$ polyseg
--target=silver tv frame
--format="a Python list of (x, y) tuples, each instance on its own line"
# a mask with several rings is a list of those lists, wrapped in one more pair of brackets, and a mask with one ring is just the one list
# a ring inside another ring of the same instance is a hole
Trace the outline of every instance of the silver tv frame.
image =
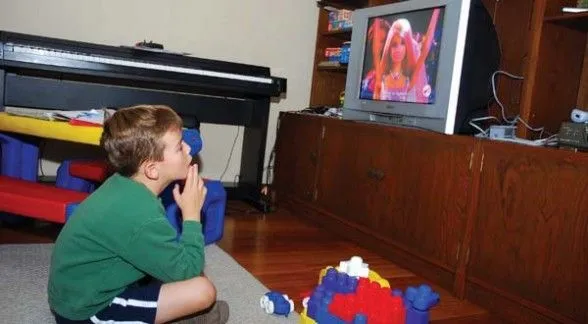
[[(344, 105), (342, 111), (343, 119), (360, 120), (415, 127), (450, 134), (454, 134), (456, 115), (458, 107), (459, 92), (471, 1), (467, 0), (412, 0), (392, 4), (355, 10), (351, 18), (353, 22), (350, 59), (347, 74)], [(370, 18), (392, 15), (400, 15), (407, 12), (436, 8), (444, 7), (444, 18), (438, 22), (443, 27), (440, 46), (436, 85), (436, 103), (430, 104), (369, 100), (360, 99), (362, 72), (364, 60), (368, 22)]]

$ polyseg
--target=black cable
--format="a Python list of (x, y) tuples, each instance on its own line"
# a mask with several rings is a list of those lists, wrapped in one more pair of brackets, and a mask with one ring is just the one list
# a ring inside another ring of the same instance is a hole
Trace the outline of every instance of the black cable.
[(237, 133), (234, 139), (233, 143), (228, 159), (224, 170), (221, 175), (219, 179), (221, 181), (229, 167), (230, 163), (233, 153), (236, 143), (240, 133), (240, 126), (237, 126)]

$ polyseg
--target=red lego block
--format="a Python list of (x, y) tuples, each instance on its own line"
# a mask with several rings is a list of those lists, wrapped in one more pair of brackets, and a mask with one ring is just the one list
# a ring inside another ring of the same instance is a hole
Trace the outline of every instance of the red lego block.
[(4, 176), (0, 176), (0, 211), (7, 212), (23, 216), (59, 223), (65, 223), (68, 205), (82, 202), (89, 194), (80, 192), (58, 188), (53, 186), (13, 178)]
[(356, 314), (363, 314), (368, 318), (368, 323), (381, 324), (405, 324), (405, 310), (402, 298), (397, 296), (392, 296), (390, 288), (383, 288), (377, 283), (364, 278), (360, 278), (354, 295), (353, 293), (343, 294), (339, 293), (334, 295), (328, 309), (331, 314), (346, 322), (351, 322)]

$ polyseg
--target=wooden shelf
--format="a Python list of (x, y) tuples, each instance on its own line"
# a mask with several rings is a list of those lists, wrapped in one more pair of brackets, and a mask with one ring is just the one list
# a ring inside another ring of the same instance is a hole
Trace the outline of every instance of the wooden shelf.
[(321, 65), (317, 66), (317, 70), (322, 71), (343, 72), (346, 72), (347, 70), (347, 65), (333, 66), (319, 66)]
[(324, 36), (331, 37), (336, 37), (345, 40), (349, 40), (351, 39), (351, 35), (352, 29), (350, 28), (345, 28), (345, 29), (326, 31), (320, 33)]
[(573, 13), (563, 14), (555, 16), (547, 17), (544, 20), (544, 22), (547, 22), (565, 26), (572, 29), (579, 30), (584, 32), (588, 32), (588, 11), (583, 13)]
[(355, 9), (362, 8), (366, 6), (366, 1), (362, 0), (325, 0), (323, 1), (317, 1), (317, 4), (322, 7), (326, 7), (328, 6), (333, 7), (339, 9)]

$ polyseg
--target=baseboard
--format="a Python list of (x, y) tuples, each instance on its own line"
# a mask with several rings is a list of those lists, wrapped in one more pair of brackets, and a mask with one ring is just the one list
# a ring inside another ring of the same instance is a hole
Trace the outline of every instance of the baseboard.
[(519, 324), (523, 324), (527, 323), (531, 324), (541, 323), (552, 324), (556, 323), (575, 324), (581, 323), (558, 314), (532, 302), (515, 297), (510, 296), (506, 293), (492, 288), (493, 287), (486, 287), (482, 284), (468, 280), (466, 287), (466, 299), (474, 303), (483, 307), (492, 313), (513, 323)]

